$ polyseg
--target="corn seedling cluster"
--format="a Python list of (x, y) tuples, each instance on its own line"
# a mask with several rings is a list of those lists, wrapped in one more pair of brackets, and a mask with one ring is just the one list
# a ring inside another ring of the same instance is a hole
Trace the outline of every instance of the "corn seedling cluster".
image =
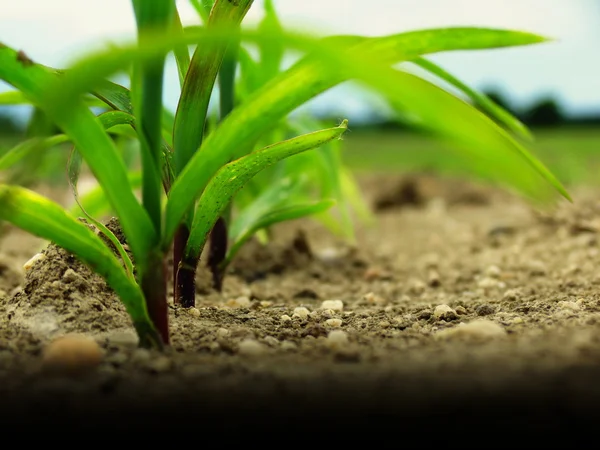
[[(24, 52), (0, 43), (0, 78), (16, 89), (3, 95), (0, 102), (28, 102), (38, 108), (62, 133), (26, 140), (0, 158), (0, 168), (5, 172), (25, 154), (40, 153), (65, 141), (73, 145), (68, 164), (69, 181), (78, 200), (77, 185), (83, 163), (90, 169), (111, 209), (118, 218), (127, 242), (128, 250), (83, 205), (78, 209), (117, 247), (117, 254), (75, 214), (24, 186), (13, 183), (0, 184), (0, 219), (55, 243), (73, 253), (104, 278), (126, 306), (143, 347), (161, 347), (169, 344), (167, 255), (173, 251), (175, 302), (185, 307), (194, 305), (196, 268), (208, 242), (208, 259), (217, 287), (236, 252), (251, 236), (278, 222), (316, 213), (333, 227), (333, 216), (324, 216), (337, 201), (347, 201), (359, 207), (356, 186), (339, 161), (338, 149), (333, 148), (347, 129), (347, 121), (314, 132), (315, 120), (289, 120), (289, 114), (316, 96), (345, 81), (356, 80), (381, 93), (398, 112), (413, 125), (433, 133), (451, 143), (454, 150), (472, 158), (474, 169), (492, 174), (495, 179), (531, 199), (546, 201), (567, 194), (557, 179), (518, 142), (530, 136), (524, 126), (499, 107), (423, 57), (428, 54), (454, 50), (480, 50), (545, 42), (544, 38), (526, 32), (478, 28), (449, 28), (420, 30), (379, 37), (343, 36), (316, 37), (290, 32), (281, 27), (270, 2), (265, 2), (265, 19), (256, 30), (241, 26), (253, 0), (193, 2), (202, 19), (198, 26), (182, 27), (175, 0), (132, 1), (138, 36), (133, 44), (112, 45), (107, 51), (90, 54), (68, 68), (59, 70), (31, 61)], [(175, 55), (181, 90), (176, 112), (166, 110), (162, 101), (166, 57)], [(417, 75), (396, 66), (402, 62), (415, 64), (462, 91), (471, 101), (465, 101)], [(139, 144), (140, 173), (129, 170), (114, 136), (132, 139)], [(282, 71), (281, 58), (286, 50), (300, 51), (303, 56), (289, 68)], [(219, 86), (219, 114), (214, 118), (208, 104)], [(129, 74), (129, 89), (108, 80), (116, 74)], [(252, 57), (251, 48), (258, 49), (259, 59)]]

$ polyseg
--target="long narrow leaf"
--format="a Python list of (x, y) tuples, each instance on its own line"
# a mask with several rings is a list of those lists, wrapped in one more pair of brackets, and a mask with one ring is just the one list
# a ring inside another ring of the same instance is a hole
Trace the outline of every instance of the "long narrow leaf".
[[(212, 43), (207, 43), (198, 45), (192, 58), (179, 101), (176, 114), (173, 134), (175, 174), (179, 174), (199, 147), (202, 141), (209, 102), (217, 75), (230, 42), (226, 40)], [(254, 0), (242, 0), (235, 2), (224, 0), (216, 0), (208, 22), (207, 29), (220, 28), (235, 28), (242, 21)]]
[[(346, 42), (354, 43), (347, 48), (335, 49), (323, 43), (316, 54), (305, 59), (254, 93), (244, 104), (239, 107), (207, 138), (201, 155), (195, 155), (173, 185), (167, 205), (166, 238), (171, 238), (177, 224), (221, 165), (248, 152), (256, 141), (275, 122), (299, 106), (322, 92), (347, 79), (360, 79), (368, 82), (390, 98), (389, 88), (393, 91), (394, 100), (408, 102), (409, 108), (427, 109), (433, 124), (442, 126), (437, 131), (468, 139), (471, 133), (478, 137), (471, 140), (469, 145), (476, 146), (480, 152), (490, 151), (500, 154), (518, 152), (531, 164), (530, 168), (542, 173), (542, 179), (531, 183), (528, 194), (546, 195), (545, 184), (547, 179), (563, 196), (569, 196), (555, 177), (500, 128), (478, 111), (451, 95), (443, 97), (443, 102), (450, 103), (449, 112), (433, 109), (427, 99), (420, 98), (428, 93), (421, 90), (413, 91), (402, 85), (402, 79), (415, 79), (408, 74), (391, 77), (390, 70), (398, 74), (386, 65), (429, 53), (446, 50), (507, 46), (545, 41), (541, 37), (523, 33), (483, 29), (455, 28), (406, 33), (382, 38), (360, 39), (342, 37), (332, 41), (339, 44)], [(465, 115), (458, 118), (462, 125), (454, 129), (452, 122), (458, 112)], [(379, 67), (385, 74), (383, 78), (379, 78)], [(491, 148), (486, 149), (487, 140), (493, 143)]]
[(94, 232), (81, 222), (70, 215), (57, 204), (34, 192), (20, 187), (0, 185), (0, 219), (5, 220), (26, 231), (40, 237), (51, 241), (75, 255), (101, 275), (120, 297), (132, 319), (135, 326), (139, 333), (143, 345), (159, 341), (148, 316), (142, 292), (134, 281), (127, 277), (121, 265), (115, 256)]
[(528, 140), (533, 140), (533, 136), (527, 127), (517, 118), (496, 103), (487, 96), (476, 91), (436, 64), (425, 58), (417, 58), (411, 61), (411, 62), (440, 78), (461, 91), (465, 94), (472, 100), (474, 104), (485, 112), (490, 116), (516, 134)]
[(86, 211), (79, 199), (78, 182), (81, 171), (82, 159), (80, 154), (74, 146), (71, 151), (67, 165), (68, 180), (75, 200), (77, 204), (88, 220), (90, 222), (98, 228), (112, 243), (119, 253), (125, 268), (127, 275), (130, 279), (134, 280), (134, 269), (131, 260), (122, 245), (112, 231), (111, 231), (101, 222), (97, 220)]
[[(160, 236), (162, 225), (162, 211), (161, 207), (162, 189), (162, 167), (163, 163), (161, 149), (162, 140), (161, 131), (163, 86), (164, 82), (164, 68), (166, 51), (146, 61), (134, 63), (134, 73), (132, 82), (133, 102), (137, 125), (137, 129), (140, 141), (143, 171), (142, 197), (143, 205), (149, 216), (155, 230), (156, 236)], [(150, 2), (143, 0), (132, 0), (138, 31), (138, 40), (143, 46), (153, 33), (172, 29), (173, 17), (176, 8), (173, 0), (154, 0)], [(152, 241), (151, 246), (158, 243)]]
[(0, 78), (19, 89), (31, 100), (45, 111), (65, 132), (80, 151), (104, 190), (111, 204), (119, 216), (122, 225), (135, 258), (139, 265), (138, 269), (143, 272), (145, 256), (148, 252), (150, 243), (155, 240), (155, 233), (148, 216), (137, 200), (128, 182), (126, 170), (115, 145), (105, 131), (101, 123), (85, 105), (81, 100), (69, 101), (68, 107), (50, 100), (52, 93), (47, 90), (56, 85), (56, 75), (44, 68), (28, 60), (23, 61), (14, 50), (5, 46), (0, 48)]
[[(249, 180), (263, 169), (283, 159), (307, 150), (313, 149), (341, 136), (347, 130), (347, 121), (344, 121), (340, 126), (311, 133), (271, 145), (232, 162), (220, 169), (212, 180), (201, 198), (192, 225), (191, 232), (185, 252), (186, 259), (198, 259), (206, 241), (209, 232), (223, 212), (228, 206), (232, 198), (245, 184)], [(169, 241), (163, 244), (168, 245)]]

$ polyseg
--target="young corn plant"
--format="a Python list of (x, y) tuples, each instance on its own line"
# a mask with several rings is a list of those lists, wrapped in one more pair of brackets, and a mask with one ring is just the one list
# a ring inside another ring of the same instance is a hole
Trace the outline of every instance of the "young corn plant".
[[(288, 114), (321, 93), (345, 81), (355, 79), (380, 92), (413, 124), (452, 142), (454, 151), (471, 156), (479, 168), (528, 198), (543, 201), (554, 199), (557, 193), (569, 198), (559, 181), (510, 134), (525, 131), (512, 117), (421, 57), (441, 51), (487, 49), (544, 42), (544, 38), (524, 32), (477, 28), (451, 28), (422, 30), (372, 38), (356, 36), (313, 37), (270, 28), (249, 31), (240, 26), (253, 0), (218, 1), (195, 5), (204, 17), (204, 25), (183, 29), (174, 0), (132, 1), (139, 36), (133, 45), (113, 45), (104, 52), (92, 54), (65, 70), (56, 70), (33, 62), (23, 52), (0, 44), (0, 78), (17, 89), (11, 95), (20, 96), (41, 110), (63, 133), (38, 139), (33, 151), (40, 152), (63, 140), (75, 146), (69, 162), (69, 177), (75, 193), (82, 162), (89, 167), (120, 222), (130, 252), (98, 221), (94, 222), (117, 248), (118, 257), (90, 227), (59, 205), (20, 185), (0, 184), (0, 218), (67, 249), (102, 276), (126, 306), (143, 347), (161, 347), (169, 344), (166, 257), (173, 248), (176, 299), (186, 307), (193, 303), (195, 270), (208, 239), (223, 243), (229, 234), (237, 244), (255, 231), (275, 223), (269, 213), (277, 211), (278, 221), (299, 216), (297, 212), (285, 216), (286, 196), (268, 204), (266, 209), (243, 219), (255, 227), (218, 227), (219, 222), (228, 225), (233, 197), (259, 172), (285, 159), (338, 140), (348, 127), (345, 120), (340, 125), (259, 146)], [(232, 101), (236, 49), (244, 45), (268, 46), (275, 39), (306, 55), (285, 71), (276, 70), (239, 102)], [(110, 129), (134, 137), (139, 141), (141, 201), (137, 197), (134, 182), (110, 134)], [(163, 108), (162, 95), (165, 59), (171, 52), (175, 56), (182, 90), (174, 116)], [(415, 62), (469, 94), (476, 101), (472, 105), (418, 76), (396, 67), (399, 62)], [(209, 101), (220, 75), (221, 113), (218, 123), (207, 126)], [(130, 90), (108, 81), (112, 75), (130, 70)], [(90, 107), (100, 100), (109, 111), (96, 115)], [(229, 261), (223, 248), (217, 260)], [(195, 46), (192, 56), (188, 46)]]

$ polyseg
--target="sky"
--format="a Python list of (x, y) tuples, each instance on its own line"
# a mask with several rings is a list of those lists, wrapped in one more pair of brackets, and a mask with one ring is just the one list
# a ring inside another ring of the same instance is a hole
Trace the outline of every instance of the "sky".
[[(418, 29), (451, 26), (477, 26), (516, 29), (537, 33), (553, 38), (550, 43), (516, 48), (466, 52), (449, 52), (435, 55), (430, 58), (467, 83), (479, 89), (496, 89), (507, 95), (517, 109), (525, 108), (547, 95), (556, 98), (567, 115), (577, 116), (600, 112), (600, 0), (301, 0), (273, 0), (284, 24), (296, 29), (316, 31), (324, 35), (346, 33), (376, 36)], [(135, 24), (130, 0), (3, 0), (0, 16), (0, 42), (25, 51), (33, 60), (55, 67), (65, 67), (79, 55), (112, 42), (117, 42), (134, 36)], [(364, 100), (373, 100), (373, 96), (362, 93), (351, 85), (345, 85), (322, 96), (313, 104), (316, 109), (333, 104), (339, 109), (358, 114), (365, 105)], [(174, 67), (168, 67), (166, 102), (171, 108), (175, 108), (178, 88)], [(184, 23), (197, 23), (196, 13), (186, 0), (177, 0)], [(262, 16), (262, 0), (256, 0), (246, 19), (247, 23), (255, 23)], [(8, 89), (6, 85), (0, 85), (0, 90)]]

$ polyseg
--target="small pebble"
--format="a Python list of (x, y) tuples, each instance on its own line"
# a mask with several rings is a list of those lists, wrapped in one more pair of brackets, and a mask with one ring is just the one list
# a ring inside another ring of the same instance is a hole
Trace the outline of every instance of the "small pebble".
[(29, 271), (38, 261), (42, 261), (46, 259), (46, 255), (43, 253), (38, 253), (31, 257), (23, 266), (24, 271)]
[(257, 341), (253, 339), (246, 339), (239, 343), (238, 350), (239, 354), (246, 356), (258, 356), (264, 354), (266, 350), (265, 346)]
[(423, 293), (426, 289), (426, 284), (422, 281), (418, 279), (415, 279), (410, 282), (409, 286), (409, 290), (412, 294), (419, 295)]
[(456, 316), (456, 311), (448, 305), (442, 304), (443, 305), (438, 305), (434, 310), (433, 314), (435, 318), (443, 318), (447, 316), (453, 315)]
[(580, 311), (581, 309), (580, 305), (576, 302), (570, 301), (561, 301), (557, 303), (560, 308), (567, 309), (575, 311)]
[(227, 336), (231, 333), (230, 332), (228, 329), (224, 328), (220, 327), (222, 328), (218, 328), (216, 332), (217, 336), (222, 338)]
[(293, 312), (292, 318), (293, 317), (297, 317), (301, 319), (302, 320), (306, 320), (310, 312), (307, 308), (303, 307), (296, 307)]
[(320, 309), (330, 309), (336, 311), (342, 311), (344, 307), (344, 303), (340, 300), (326, 300), (321, 303)]
[(95, 340), (89, 337), (82, 335), (71, 334), (57, 338), (46, 347), (43, 352), (43, 366), (47, 369), (73, 374), (83, 373), (92, 369), (98, 366), (102, 360), (103, 356), (103, 351)]
[(478, 316), (484, 316), (494, 314), (496, 310), (495, 309), (494, 307), (488, 304), (482, 304), (477, 307), (475, 311)]
[(187, 309), (187, 313), (191, 316), (196, 318), (199, 317), (200, 317), (200, 312), (196, 307), (192, 307)]
[(439, 275), (437, 272), (433, 270), (429, 272), (427, 280), (427, 284), (431, 287), (439, 287), (441, 284), (441, 280)]
[(342, 323), (342, 319), (332, 318), (325, 321), (325, 325), (329, 327), (336, 328), (337, 328), (341, 327)]
[(368, 303), (372, 305), (382, 305), (386, 303), (385, 299), (377, 295), (372, 292), (368, 292), (370, 293), (365, 294), (363, 298)]
[(514, 301), (520, 298), (520, 291), (517, 289), (509, 289), (504, 292), (503, 297), (504, 300)]
[(497, 278), (501, 276), (501, 270), (498, 266), (494, 265), (490, 265), (492, 266), (487, 267), (485, 271), (486, 276), (493, 278)]
[(292, 319), (289, 315), (285, 314), (280, 317), (280, 321), (284, 323), (287, 323), (292, 321)]
[(328, 335), (326, 340), (329, 347), (333, 349), (340, 349), (346, 346), (349, 342), (347, 333), (341, 330), (332, 330)]

